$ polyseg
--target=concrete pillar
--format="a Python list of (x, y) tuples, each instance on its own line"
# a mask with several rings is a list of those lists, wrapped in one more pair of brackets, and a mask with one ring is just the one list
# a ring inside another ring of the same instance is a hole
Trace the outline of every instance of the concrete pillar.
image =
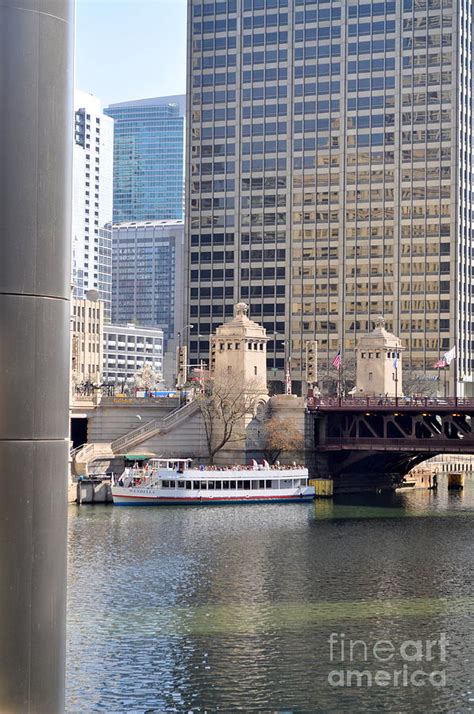
[(74, 0), (1, 0), (0, 9), (0, 580), (0, 712), (54, 713), (64, 711), (66, 565), (70, 256), (70, 217), (73, 125), (72, 120), (73, 42)]

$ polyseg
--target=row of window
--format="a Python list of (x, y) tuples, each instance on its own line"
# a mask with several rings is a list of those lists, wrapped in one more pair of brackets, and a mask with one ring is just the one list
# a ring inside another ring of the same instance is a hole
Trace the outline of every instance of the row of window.
[(247, 490), (295, 488), (307, 485), (307, 479), (300, 478), (298, 479), (278, 479), (266, 480), (262, 479), (256, 480), (194, 480), (180, 480), (176, 481), (164, 480), (161, 482), (162, 488), (182, 489), (193, 490), (231, 490), (242, 489)]

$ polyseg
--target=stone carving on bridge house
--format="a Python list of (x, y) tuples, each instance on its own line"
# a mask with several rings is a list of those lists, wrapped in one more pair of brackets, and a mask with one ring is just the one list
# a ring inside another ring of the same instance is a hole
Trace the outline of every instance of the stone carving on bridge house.
[(373, 331), (359, 338), (356, 350), (356, 395), (363, 396), (382, 396), (393, 397), (402, 396), (403, 392), (402, 373), (402, 354), (404, 350), (401, 339), (386, 330), (384, 317), (376, 317), (375, 322), (375, 327)]

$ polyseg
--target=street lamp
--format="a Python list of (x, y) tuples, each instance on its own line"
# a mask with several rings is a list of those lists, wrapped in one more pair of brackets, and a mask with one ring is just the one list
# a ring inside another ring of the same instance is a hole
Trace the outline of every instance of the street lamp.
[(179, 392), (179, 402), (181, 407), (182, 401), (182, 390), (187, 381), (188, 355), (187, 347), (182, 345), (182, 336), (188, 328), (190, 330), (195, 326), (191, 324), (187, 324), (177, 333), (178, 337), (177, 360), (176, 387)]
[(182, 330), (177, 332), (178, 340), (178, 348), (180, 349), (182, 345), (181, 339), (186, 329), (190, 329), (190, 330), (194, 328), (194, 325), (192, 324), (186, 324), (182, 329)]

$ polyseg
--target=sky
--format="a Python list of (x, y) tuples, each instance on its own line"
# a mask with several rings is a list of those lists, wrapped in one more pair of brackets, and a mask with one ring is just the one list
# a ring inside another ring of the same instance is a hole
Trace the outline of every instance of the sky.
[(76, 88), (100, 97), (103, 108), (111, 103), (149, 97), (184, 94), (186, 89), (186, 0), (76, 0)]

